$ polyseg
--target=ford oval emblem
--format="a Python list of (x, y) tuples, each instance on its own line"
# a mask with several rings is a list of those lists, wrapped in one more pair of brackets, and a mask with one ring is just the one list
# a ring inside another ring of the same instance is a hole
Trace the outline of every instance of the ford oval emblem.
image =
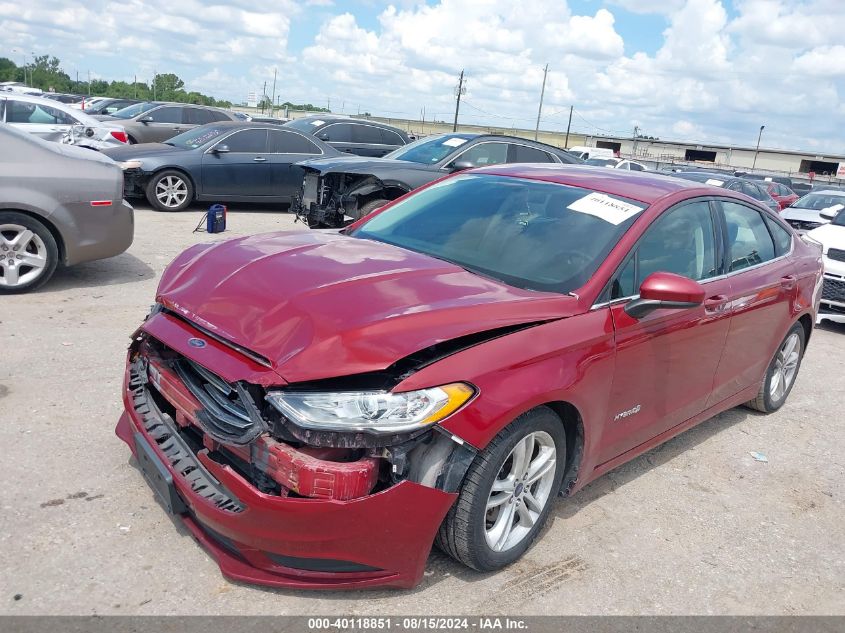
[(191, 347), (198, 348), (204, 348), (207, 344), (205, 340), (197, 338), (189, 338), (188, 343)]

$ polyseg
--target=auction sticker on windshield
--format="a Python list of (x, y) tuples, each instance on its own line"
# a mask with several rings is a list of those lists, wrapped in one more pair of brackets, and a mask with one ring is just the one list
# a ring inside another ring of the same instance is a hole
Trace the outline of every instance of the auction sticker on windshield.
[(589, 214), (617, 226), (643, 210), (643, 208), (606, 195), (601, 193), (593, 192), (571, 203), (568, 208), (574, 211)]
[(707, 184), (721, 187), (722, 186), (724, 185), (724, 181), (716, 179), (707, 179), (704, 184)]
[(459, 137), (454, 137), (456, 138), (451, 138), (443, 142), (442, 145), (447, 146), (453, 147), (457, 147), (467, 142), (467, 140)]

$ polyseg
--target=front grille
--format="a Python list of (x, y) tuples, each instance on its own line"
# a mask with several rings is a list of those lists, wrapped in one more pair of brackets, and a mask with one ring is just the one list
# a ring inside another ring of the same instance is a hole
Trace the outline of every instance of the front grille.
[(822, 300), (842, 302), (845, 302), (845, 280), (832, 279), (828, 277), (825, 277), (823, 283), (822, 296)]
[(231, 493), (207, 472), (196, 456), (197, 447), (191, 447), (188, 443), (188, 439), (181, 435), (177, 426), (170, 416), (160, 410), (147, 389), (148, 382), (145, 361), (137, 360), (130, 367), (129, 387), (132, 393), (133, 406), (146, 431), (165, 456), (173, 470), (187, 482), (193, 492), (211, 502), (218, 508), (234, 513), (243, 512), (244, 505)]
[(264, 430), (262, 421), (251, 395), (242, 385), (229, 383), (197, 363), (183, 357), (173, 364), (174, 369), (186, 387), (202, 405), (203, 409), (198, 412), (197, 417), (205, 432), (215, 440), (225, 443), (240, 445), (249, 443)]
[(831, 260), (841, 261), (845, 262), (845, 250), (830, 248), (827, 255)]
[(814, 229), (822, 225), (822, 223), (818, 222), (800, 220), (788, 219), (787, 222), (794, 228), (798, 230), (807, 231)]

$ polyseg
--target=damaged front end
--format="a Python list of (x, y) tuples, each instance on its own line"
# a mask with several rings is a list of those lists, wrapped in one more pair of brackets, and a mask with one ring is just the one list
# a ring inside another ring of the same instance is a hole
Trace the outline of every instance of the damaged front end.
[(301, 192), (292, 202), (291, 211), (295, 213), (297, 220), (305, 223), (311, 228), (342, 228), (361, 218), (369, 212), (371, 204), (392, 200), (408, 192), (408, 188), (395, 183), (387, 183), (372, 174), (336, 172), (323, 173), (318, 170), (304, 166), (305, 175)]
[[(141, 329), (131, 344), (127, 364), (124, 397), (126, 409), (116, 432), (131, 447), (140, 460), (160, 461), (158, 477), (173, 482), (164, 488), (140, 466), (168, 510), (180, 515), (199, 541), (210, 550), (228, 577), (274, 586), (301, 587), (413, 586), (420, 579), (433, 537), (475, 455), (476, 450), (432, 423), (388, 432), (338, 428), (321, 423), (320, 407), (327, 404), (308, 395), (324, 393), (322, 384), (270, 387), (244, 380), (225, 379)], [(378, 415), (377, 406), (393, 406), (376, 398), (365, 414)], [(463, 393), (458, 409), (475, 395)], [(278, 399), (285, 394), (297, 394), (286, 401)], [(238, 350), (217, 350), (239, 356)]]

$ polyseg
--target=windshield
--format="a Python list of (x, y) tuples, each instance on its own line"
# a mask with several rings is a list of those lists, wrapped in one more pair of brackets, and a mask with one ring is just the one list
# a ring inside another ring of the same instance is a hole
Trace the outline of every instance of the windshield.
[(585, 165), (602, 166), (615, 166), (619, 161), (612, 159), (608, 159), (592, 158), (585, 161)]
[(838, 195), (834, 193), (811, 193), (802, 197), (792, 204), (793, 207), (803, 208), (820, 211), (838, 205), (842, 208), (845, 208), (845, 193)]
[(134, 104), (112, 113), (111, 116), (122, 119), (129, 119), (158, 106), (160, 104), (149, 102), (141, 102), (143, 103)]
[(475, 136), (471, 134), (448, 134), (422, 138), (398, 149), (386, 155), (385, 158), (407, 161), (424, 164), (433, 164), (439, 162)]
[(523, 179), (479, 174), (465, 174), (442, 182), (422, 190), (366, 222), (352, 233), (354, 237), (379, 241), (445, 260), (466, 269), (520, 288), (561, 293), (571, 292), (586, 283), (645, 206), (639, 203), (586, 189)]
[(194, 149), (202, 146), (217, 138), (232, 127), (223, 127), (218, 124), (207, 124), (209, 125), (200, 126), (168, 139), (165, 144), (184, 149)]

